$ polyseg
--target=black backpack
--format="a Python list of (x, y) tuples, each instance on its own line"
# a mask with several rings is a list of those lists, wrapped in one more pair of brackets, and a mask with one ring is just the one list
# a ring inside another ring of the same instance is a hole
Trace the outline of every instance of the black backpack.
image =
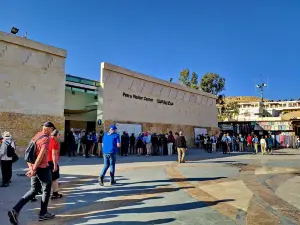
[(5, 142), (4, 140), (4, 142), (7, 146), (7, 157), (13, 157), (15, 153), (15, 149), (14, 148), (11, 144), (12, 143)]
[(40, 139), (47, 136), (48, 135), (43, 135), (37, 138), (37, 139), (33, 141), (34, 140), (31, 140), (28, 146), (25, 151), (24, 160), (28, 163), (34, 164), (36, 160), (37, 156), (36, 151), (36, 142)]

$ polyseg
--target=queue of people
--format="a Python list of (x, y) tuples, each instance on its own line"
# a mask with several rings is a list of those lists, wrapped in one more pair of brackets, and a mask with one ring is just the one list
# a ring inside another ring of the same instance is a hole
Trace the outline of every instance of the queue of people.
[[(150, 156), (155, 155), (172, 155), (177, 153), (177, 148), (175, 140), (179, 135), (177, 131), (173, 136), (173, 132), (171, 131), (165, 134), (159, 134), (148, 132), (143, 132), (136, 136), (133, 132), (130, 136), (125, 130), (120, 136), (120, 150), (119, 154), (122, 156), (126, 156), (135, 154), (140, 155)], [(67, 155), (70, 157), (78, 155), (81, 155), (87, 158), (94, 156), (103, 157), (102, 145), (104, 134), (102, 130), (98, 133), (94, 132), (87, 132), (84, 130), (77, 130), (72, 128), (67, 134), (66, 140), (67, 150)]]
[(274, 141), (271, 135), (264, 135), (260, 136), (253, 134), (249, 134), (245, 137), (244, 135), (240, 134), (236, 134), (231, 135), (228, 133), (223, 133), (225, 134), (215, 135), (209, 136), (208, 134), (202, 135), (198, 135), (196, 139), (196, 147), (205, 149), (209, 154), (215, 151), (222, 150), (223, 154), (226, 154), (232, 152), (245, 152), (243, 151), (252, 152), (258, 155), (259, 149), (263, 155), (267, 153), (271, 154), (274, 146)]

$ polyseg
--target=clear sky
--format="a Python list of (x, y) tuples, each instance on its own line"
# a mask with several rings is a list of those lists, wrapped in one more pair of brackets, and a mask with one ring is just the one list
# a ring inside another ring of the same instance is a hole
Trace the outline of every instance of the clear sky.
[(186, 67), (195, 72), (201, 77), (207, 72), (215, 72), (226, 78), (226, 95), (258, 95), (254, 87), (256, 77), (256, 83), (268, 80), (269, 88), (265, 91), (266, 98), (280, 99), (289, 98), (300, 98), (300, 0), (146, 0), (54, 0), (48, 1), (42, 0), (0, 0), (1, 4), (0, 23), (0, 30), (9, 32), (12, 26), (18, 27), (20, 36), (28, 31), (28, 38), (51, 45), (66, 49), (68, 53), (66, 68), (66, 73), (87, 78), (99, 80), (100, 63), (104, 61), (167, 80), (171, 77), (177, 80), (179, 72)]

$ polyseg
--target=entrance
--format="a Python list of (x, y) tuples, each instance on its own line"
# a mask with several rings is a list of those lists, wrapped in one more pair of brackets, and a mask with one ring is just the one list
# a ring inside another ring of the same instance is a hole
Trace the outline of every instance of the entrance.
[(201, 134), (203, 135), (207, 134), (207, 129), (203, 128), (194, 128), (194, 137), (196, 141), (197, 136)]

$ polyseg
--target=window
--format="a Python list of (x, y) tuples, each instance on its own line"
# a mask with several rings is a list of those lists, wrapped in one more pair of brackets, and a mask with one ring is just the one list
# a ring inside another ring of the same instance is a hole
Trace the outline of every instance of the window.
[(86, 93), (91, 94), (97, 94), (97, 92), (95, 91), (90, 90), (86, 90)]
[(95, 86), (95, 82), (93, 81), (82, 79), (81, 78), (81, 83), (84, 84), (88, 85)]
[(75, 77), (67, 76), (66, 75), (66, 80), (72, 82), (80, 83), (80, 79)]
[(85, 92), (85, 90), (80, 88), (72, 87), (72, 89), (71, 87), (72, 91), (79, 92)]

